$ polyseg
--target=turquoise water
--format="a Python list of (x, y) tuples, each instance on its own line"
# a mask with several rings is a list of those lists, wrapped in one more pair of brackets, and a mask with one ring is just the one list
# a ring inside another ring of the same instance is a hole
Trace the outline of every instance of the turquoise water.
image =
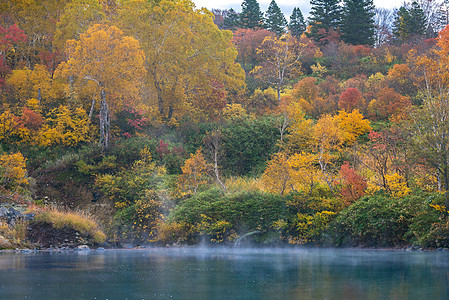
[(270, 249), (252, 249), (180, 248), (169, 249), (114, 250), (62, 253), (42, 253), (22, 254), (0, 253), (0, 299), (429, 299), (449, 299), (449, 252), (414, 252), (377, 250)]

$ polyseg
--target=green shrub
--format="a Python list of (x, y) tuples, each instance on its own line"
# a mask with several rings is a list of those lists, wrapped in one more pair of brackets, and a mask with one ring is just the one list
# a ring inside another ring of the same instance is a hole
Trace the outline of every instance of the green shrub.
[(226, 173), (233, 175), (244, 175), (251, 174), (256, 175), (263, 172), (267, 160), (276, 149), (276, 143), (280, 136), (276, 118), (270, 117), (261, 117), (256, 119), (244, 118), (236, 119), (222, 128), (223, 143), (222, 147), (223, 151), (222, 167)]
[(424, 246), (428, 246), (432, 244), (430, 235), (430, 231), (439, 226), (434, 224), (440, 223), (439, 214), (436, 210), (431, 207), (431, 203), (439, 203), (443, 200), (438, 196), (415, 193), (415, 195), (410, 195), (399, 199), (391, 198), (382, 194), (363, 198), (344, 210), (340, 212), (332, 226), (333, 230), (332, 233), (335, 244), (339, 246), (396, 246), (415, 243)]
[(147, 190), (143, 196), (131, 205), (117, 212), (114, 217), (112, 227), (113, 234), (115, 239), (147, 242), (151, 241), (155, 238), (156, 232), (155, 230), (157, 225), (161, 222), (163, 206), (162, 202), (154, 191)]
[[(196, 227), (195, 234), (202, 233), (217, 241), (223, 241), (223, 238), (232, 240), (239, 235), (254, 231), (261, 231), (257, 238), (259, 242), (267, 241), (267, 238), (276, 232), (273, 226), (275, 221), (285, 217), (287, 212), (286, 205), (286, 198), (277, 195), (273, 195), (260, 192), (244, 192), (237, 194), (226, 194), (216, 189), (212, 189), (185, 200), (175, 207), (171, 213), (168, 222), (171, 223), (190, 224)], [(227, 232), (223, 234), (223, 229)]]
[(411, 214), (403, 208), (400, 202), (385, 196), (373, 196), (363, 198), (341, 212), (336, 219), (334, 224), (335, 228), (334, 237), (337, 245), (385, 246), (391, 246), (404, 244), (407, 242), (405, 236), (409, 229)]

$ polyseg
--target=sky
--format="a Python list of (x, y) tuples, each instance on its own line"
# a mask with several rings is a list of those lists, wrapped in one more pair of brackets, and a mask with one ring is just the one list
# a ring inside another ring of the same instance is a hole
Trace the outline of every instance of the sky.
[[(239, 13), (241, 10), (241, 4), (244, 0), (193, 0), (197, 7), (205, 7), (210, 10), (214, 8), (221, 9), (227, 9), (232, 8)], [(294, 7), (299, 7), (301, 10), (305, 18), (307, 18), (310, 7), (310, 0), (275, 0), (278, 5), (281, 9), (286, 17), (290, 16)], [(390, 8), (399, 7), (403, 1), (391, 0), (374, 0), (375, 6), (381, 8)], [(262, 12), (266, 12), (271, 0), (258, 0)]]

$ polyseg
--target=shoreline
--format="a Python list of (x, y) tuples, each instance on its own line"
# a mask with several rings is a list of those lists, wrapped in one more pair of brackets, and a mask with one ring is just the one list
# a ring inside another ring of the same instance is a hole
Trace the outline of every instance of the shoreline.
[(49, 248), (33, 249), (27, 248), (5, 249), (0, 250), (0, 254), (5, 253), (23, 254), (40, 253), (58, 253), (87, 252), (92, 251), (96, 252), (113, 251), (133, 251), (156, 250), (191, 249), (212, 249), (221, 250), (225, 249), (244, 250), (317, 250), (321, 251), (324, 250), (331, 250), (342, 251), (346, 250), (353, 251), (379, 251), (410, 252), (414, 253), (419, 252), (449, 252), (449, 248), (431, 248), (425, 249), (423, 248), (410, 246), (406, 247), (325, 247), (290, 246), (290, 247), (281, 246), (263, 247), (239, 247), (215, 245), (216, 246), (192, 245), (162, 246), (150, 246), (146, 245), (144, 246), (122, 247), (89, 247), (86, 245), (82, 245), (74, 248), (65, 247), (57, 248)]

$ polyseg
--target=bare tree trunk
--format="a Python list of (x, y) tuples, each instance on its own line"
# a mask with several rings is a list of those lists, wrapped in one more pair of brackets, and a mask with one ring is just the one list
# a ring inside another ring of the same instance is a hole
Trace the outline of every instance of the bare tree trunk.
[(218, 159), (219, 161), (219, 154), (221, 138), (221, 133), (218, 129), (217, 131), (210, 133), (208, 137), (206, 138), (205, 143), (206, 147), (208, 148), (213, 161), (213, 170), (216, 180), (224, 191), (228, 191), (225, 185), (221, 180), (219, 174)]
[(41, 103), (42, 98), (41, 93), (41, 88), (39, 87), (38, 91), (37, 100), (40, 105)]
[(92, 101), (91, 107), (88, 118), (89, 122), (90, 123), (92, 119), (93, 112), (95, 105), (96, 101), (95, 96)]
[(283, 139), (285, 131), (289, 124), (289, 120), (286, 111), (283, 115), (283, 120), (279, 127), (280, 135), (280, 148), (282, 148), (283, 144)]
[(101, 100), (100, 105), (100, 143), (104, 149), (108, 148), (109, 144), (110, 125), (109, 112), (108, 106), (106, 98), (106, 94), (105, 90), (101, 90), (100, 96)]

